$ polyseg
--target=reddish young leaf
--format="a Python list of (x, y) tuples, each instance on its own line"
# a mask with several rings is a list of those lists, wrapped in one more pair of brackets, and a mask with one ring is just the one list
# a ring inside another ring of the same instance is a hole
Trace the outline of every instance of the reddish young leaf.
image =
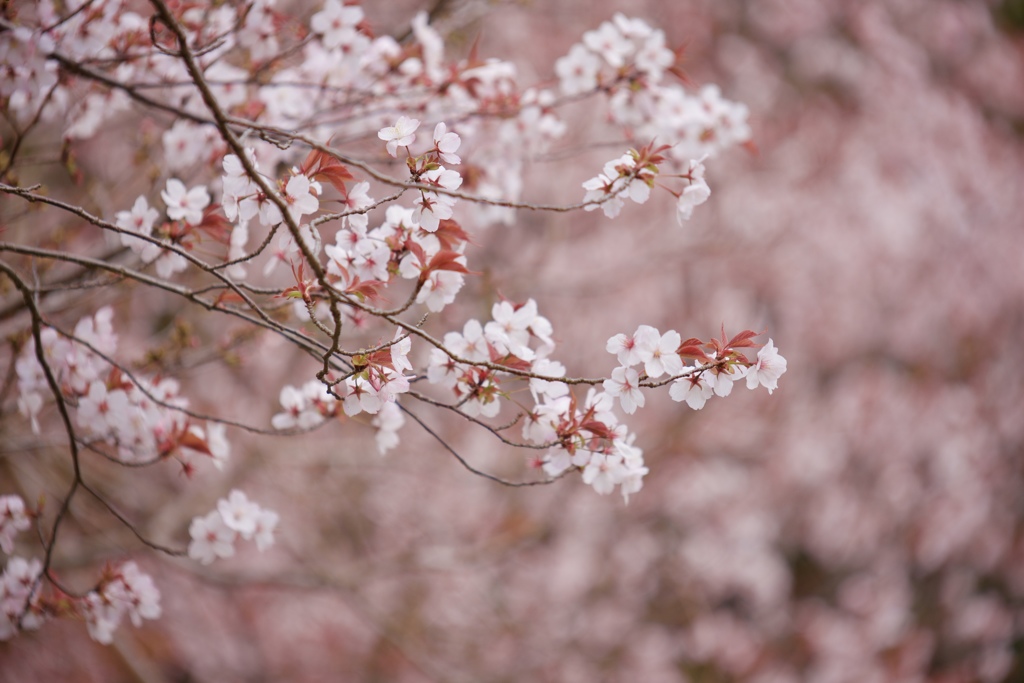
[(215, 306), (219, 306), (226, 303), (243, 303), (244, 301), (240, 294), (233, 290), (223, 290), (218, 296), (215, 301)]
[(584, 422), (580, 426), (580, 428), (589, 431), (596, 436), (603, 439), (613, 440), (615, 436), (614, 432), (605, 423), (595, 420), (589, 420)]
[(205, 233), (217, 242), (226, 245), (230, 245), (230, 235), (233, 227), (220, 210), (221, 204), (212, 204), (205, 209), (202, 220), (196, 227), (196, 229)]
[(361, 281), (357, 280), (345, 290), (346, 293), (375, 302), (380, 301), (382, 297), (379, 290), (388, 283), (377, 280), (373, 280)]
[(430, 261), (422, 272), (420, 278), (424, 282), (431, 272), (438, 271), (451, 271), (466, 274), (473, 274), (461, 263), (456, 260), (463, 256), (455, 251), (444, 250), (437, 253)]
[(443, 250), (453, 250), (458, 246), (465, 243), (472, 243), (468, 235), (457, 222), (451, 219), (440, 219), (438, 230), (434, 233), (440, 242)]
[(206, 440), (189, 431), (184, 431), (178, 439), (178, 444), (183, 447), (208, 455), (212, 457), (213, 455), (208, 446)]
[(757, 336), (760, 334), (751, 330), (746, 330), (739, 333), (735, 336), (727, 343), (725, 348), (731, 349), (736, 348), (754, 347), (759, 345), (752, 341), (752, 338)]
[[(703, 349), (703, 343), (700, 343), (700, 340), (693, 340), (692, 339), (685, 342), (677, 349), (677, 354), (687, 359), (692, 359), (705, 361), (710, 359)], [(698, 341), (698, 344), (690, 343), (694, 341)]]
[(523, 371), (529, 371), (532, 367), (531, 363), (523, 360), (512, 354), (507, 354), (503, 356), (498, 356), (492, 349), (491, 356), (491, 362), (512, 369)]
[(326, 182), (336, 188), (339, 192), (347, 197), (348, 192), (345, 185), (346, 181), (354, 180), (354, 175), (343, 165), (333, 159), (330, 165), (323, 167), (312, 176), (314, 179)]
[(309, 175), (310, 170), (318, 166), (320, 162), (322, 153), (317, 149), (311, 149), (307, 156), (303, 161), (299, 168), (300, 172), (305, 175)]
[(405, 241), (404, 247), (410, 252), (415, 255), (421, 264), (426, 264), (427, 262), (426, 253), (418, 243), (410, 237)]

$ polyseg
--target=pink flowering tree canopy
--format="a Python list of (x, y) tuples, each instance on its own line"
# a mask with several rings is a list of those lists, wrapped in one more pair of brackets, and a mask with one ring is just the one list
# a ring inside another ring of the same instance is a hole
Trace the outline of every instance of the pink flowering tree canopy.
[[(121, 513), (115, 494), (99, 489), (95, 464), (130, 466), (132, 473), (175, 465), (190, 479), (215, 477), (239, 456), (234, 434), (299, 437), (335, 422), (340, 431), (374, 428), (380, 452), (401, 448), (401, 432), (423, 409), (460, 416), (466, 429), (484, 429), (496, 443), (527, 450), (536, 472), (510, 480), (472, 467), (441, 438), (436, 440), (471, 471), (507, 485), (552, 483), (573, 471), (599, 494), (637, 495), (648, 472), (639, 443), (619, 417), (645, 405), (645, 395), (672, 383), (671, 398), (703, 407), (675, 389), (726, 396), (735, 379), (773, 390), (786, 365), (769, 340), (755, 359), (754, 331), (706, 342), (642, 325), (631, 338), (617, 335), (606, 344), (621, 365), (572, 378), (560, 358), (555, 325), (532, 298), (516, 301), (463, 292), (477, 273), (468, 247), (495, 230), (514, 231), (522, 212), (600, 210), (613, 219), (628, 200), (642, 205), (657, 190), (675, 198), (681, 221), (709, 197), (703, 161), (749, 139), (745, 107), (723, 99), (712, 85), (695, 93), (673, 74), (678, 59), (660, 30), (620, 14), (589, 33), (554, 65), (557, 81), (535, 86), (520, 83), (513, 64), (495, 59), (447, 57), (442, 37), (422, 13), (413, 19), (410, 41), (375, 33), (360, 6), (331, 0), (303, 21), (286, 16), (270, 2), (191, 5), (155, 0), (147, 6), (111, 0), (64, 7), (47, 3), (10, 9), (2, 29), (6, 153), (0, 186), (13, 225), (0, 244), (0, 272), (8, 284), (8, 304), (22, 331), (11, 348), (17, 411), (37, 436), (63, 431), (72, 475), (60, 493), (29, 506), (17, 492), (8, 492), (1, 539), (8, 559), (0, 631), (6, 640), (55, 618), (79, 616), (94, 640), (108, 644), (126, 615), (135, 626), (161, 616), (160, 589), (133, 561), (111, 563), (89, 590), (74, 590), (59, 578), (53, 556), (79, 502), (89, 497), (138, 538), (138, 548), (208, 564), (235, 555), (242, 540), (266, 551), (289, 522), (236, 488), (179, 530), (156, 534)], [(139, 339), (124, 343), (128, 291), (176, 298), (173, 316), (247, 339), (269, 336), (315, 360), (315, 369), (290, 371), (279, 391), (261, 395), (277, 411), (264, 423), (197, 402), (163, 357), (138, 365)], [(598, 176), (563, 189), (564, 203), (546, 206), (522, 195), (530, 157), (550, 151), (567, 132), (561, 109), (580, 97), (593, 99), (628, 141)], [(151, 175), (122, 185), (92, 161), (96, 145), (122, 145), (126, 163), (142, 139), (158, 160)], [(56, 138), (67, 178), (33, 172), (28, 149)], [(490, 319), (459, 318), (446, 310), (466, 296), (490, 307)], [(35, 521), (40, 547), (23, 559), (14, 538)], [(17, 221), (18, 205), (41, 207), (42, 229), (28, 230)], [(125, 129), (140, 130), (136, 139), (114, 139)], [(53, 242), (60, 229), (73, 230), (73, 239)], [(81, 285), (95, 290), (85, 299), (74, 294)]]

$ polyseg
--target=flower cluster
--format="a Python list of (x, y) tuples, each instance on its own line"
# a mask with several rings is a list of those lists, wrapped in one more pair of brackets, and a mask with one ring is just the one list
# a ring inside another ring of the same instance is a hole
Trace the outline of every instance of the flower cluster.
[[(48, 599), (43, 597), (37, 585), (43, 564), (37, 559), (28, 560), (17, 556), (11, 556), (0, 579), (0, 640), (10, 639), (20, 630), (38, 628), (48, 616), (68, 610), (82, 616), (92, 639), (104, 644), (110, 644), (114, 633), (126, 614), (136, 627), (141, 626), (143, 619), (157, 619), (161, 616), (160, 594), (151, 577), (140, 570), (135, 562), (127, 562), (116, 568), (108, 568), (96, 587), (81, 598)], [(21, 499), (16, 496), (4, 496), (0, 501), (9, 514), (13, 511), (16, 529), (23, 520), (27, 526)]]
[[(349, 417), (364, 413), (376, 415), (387, 405), (395, 402), (398, 395), (409, 391), (411, 377), (403, 374), (413, 368), (408, 357), (412, 339), (399, 333), (393, 341), (355, 356), (351, 372), (342, 378), (323, 382), (313, 379), (300, 387), (286, 386), (281, 389), (280, 402), (284, 411), (273, 415), (272, 424), (275, 429), (312, 429), (337, 414), (339, 407)], [(388, 418), (391, 425), (396, 423), (394, 416)]]
[(641, 20), (617, 14), (597, 29), (585, 33), (581, 42), (573, 45), (568, 54), (557, 61), (555, 68), (562, 92), (567, 95), (579, 95), (599, 91), (608, 93), (611, 120), (639, 139), (670, 141), (665, 153), (679, 165), (709, 156), (750, 139), (747, 107), (722, 98), (720, 89), (714, 85), (703, 86), (696, 94), (689, 94), (681, 85), (666, 78), (668, 74), (679, 74), (676, 53), (666, 47), (664, 32), (651, 27)]
[[(551, 323), (539, 314), (535, 300), (530, 299), (525, 304), (515, 305), (507, 301), (496, 303), (492, 308), (492, 320), (483, 325), (474, 318), (466, 322), (462, 332), (447, 332), (443, 340), (443, 349), (437, 347), (431, 351), (427, 368), (427, 377), (430, 382), (453, 391), (458, 400), (459, 410), (470, 416), (495, 417), (500, 410), (500, 385), (501, 371), (493, 366), (546, 371), (554, 375), (564, 374), (564, 367), (547, 359), (554, 347)], [(557, 382), (537, 382), (530, 387), (538, 394), (564, 394), (565, 385)], [(475, 364), (488, 363), (490, 367)]]
[[(319, 233), (307, 224), (300, 224), (302, 217), (316, 213), (320, 207), (319, 197), (323, 194), (323, 187), (309, 171), (292, 168), (288, 176), (278, 181), (276, 203), (266, 194), (249, 174), (238, 156), (229, 153), (222, 161), (223, 212), (225, 216), (233, 225), (230, 233), (228, 259), (239, 259), (243, 257), (249, 234), (249, 223), (255, 218), (262, 227), (274, 229), (285, 220), (277, 202), (285, 204), (289, 216), (299, 227), (299, 232), (307, 248), (316, 253), (321, 249)], [(298, 257), (301, 249), (289, 232), (283, 232), (278, 240), (277, 260), (269, 261), (264, 273), (268, 274), (278, 260), (287, 261)], [(253, 169), (258, 172), (259, 166), (255, 148), (246, 148), (246, 155)], [(244, 277), (246, 270), (237, 264), (230, 273), (235, 277)]]
[[(640, 386), (654, 386), (649, 382), (667, 374), (671, 384), (669, 392), (672, 399), (696, 410), (701, 409), (712, 395), (724, 397), (731, 393), (733, 382), (745, 378), (749, 389), (763, 386), (773, 393), (779, 378), (787, 369), (786, 359), (779, 355), (771, 338), (758, 352), (756, 362), (751, 362), (736, 349), (754, 347), (751, 339), (756, 334), (745, 330), (728, 341), (723, 330), (721, 339), (714, 339), (706, 343), (694, 338), (683, 340), (678, 332), (671, 330), (663, 334), (653, 326), (641, 325), (632, 335), (618, 334), (609, 339), (606, 348), (609, 353), (615, 354), (620, 365), (604, 383), (605, 390), (613, 397), (617, 397), (623, 410), (630, 415), (645, 404), (645, 398)], [(686, 365), (683, 359), (693, 359), (693, 365)], [(642, 372), (634, 368), (643, 365)]]
[[(40, 113), (46, 112), (50, 118), (60, 109), (67, 105), (67, 91), (59, 85), (57, 63), (45, 57), (55, 49), (53, 38), (43, 32), (34, 32), (26, 27), (18, 27), (13, 30), (5, 31), (6, 39), (0, 41), (0, 99), (6, 100), (9, 109), (18, 121), (27, 122)], [(42, 109), (48, 100), (57, 99), (57, 105)]]
[(608, 393), (590, 390), (581, 406), (567, 384), (558, 380), (566, 374), (565, 366), (550, 357), (555, 348), (551, 323), (539, 313), (536, 302), (531, 299), (521, 305), (502, 300), (492, 307), (492, 319), (484, 324), (473, 318), (464, 323), (462, 332), (445, 333), (442, 348), (431, 349), (426, 375), (430, 382), (452, 392), (459, 410), (470, 417), (494, 418), (500, 413), (503, 399), (510, 399), (510, 394), (502, 385), (521, 376), (501, 369), (506, 368), (526, 373), (533, 406), (524, 412), (523, 439), (534, 447), (547, 449), (537, 463), (550, 477), (557, 477), (572, 468), (582, 472), (583, 481), (603, 495), (619, 487), (625, 499), (642, 488), (642, 477), (647, 473), (641, 450), (633, 445), (634, 438), (611, 411), (614, 402)]
[(14, 547), (14, 539), (18, 532), (28, 529), (30, 525), (30, 520), (25, 508), (24, 502), (20, 496), (13, 495), (0, 496), (0, 550), (7, 554), (12, 554)]
[(559, 77), (561, 91), (569, 96), (591, 92), (599, 87), (609, 88), (632, 81), (659, 83), (666, 71), (674, 66), (677, 60), (675, 53), (666, 47), (664, 32), (652, 28), (641, 20), (627, 17), (617, 12), (611, 21), (604, 22), (596, 29), (584, 33), (581, 43), (574, 44), (568, 54), (555, 62), (555, 71)]
[[(638, 150), (631, 150), (625, 155), (607, 162), (599, 175), (584, 182), (582, 187), (587, 191), (584, 197), (585, 210), (591, 211), (600, 207), (608, 218), (615, 218), (622, 209), (624, 195), (639, 205), (646, 202), (659, 174), (659, 164), (665, 163), (665, 156), (668, 146), (655, 147), (652, 143)], [(703, 162), (707, 155), (697, 160), (690, 159), (686, 171), (675, 175), (687, 183), (681, 191), (668, 190), (676, 197), (676, 215), (680, 225), (691, 218), (694, 207), (704, 203), (710, 196), (711, 191), (704, 177), (705, 169)]]
[(643, 164), (638, 163), (641, 154), (631, 149), (627, 154), (607, 162), (599, 175), (584, 182), (582, 187), (587, 191), (584, 197), (585, 209), (590, 211), (600, 207), (608, 218), (617, 217), (623, 205), (622, 194), (638, 204), (646, 203), (658, 171), (655, 159), (648, 160)]
[(644, 462), (642, 450), (634, 445), (635, 434), (630, 434), (613, 412), (614, 400), (609, 392), (590, 389), (582, 405), (578, 405), (575, 397), (570, 391), (556, 397), (549, 394), (541, 395), (535, 407), (528, 415), (523, 430), (523, 437), (531, 443), (550, 446), (539, 462), (549, 476), (556, 477), (573, 468), (582, 472), (582, 480), (601, 495), (611, 493), (618, 485), (625, 501), (632, 494), (640, 491), (643, 485), (643, 478), (649, 471)]
[(0, 579), (0, 641), (7, 640), (15, 636), (19, 630), (33, 630), (40, 627), (45, 619), (45, 611), (39, 598), (39, 593), (37, 589), (39, 577), (42, 571), (42, 562), (37, 559), (28, 560), (18, 556), (10, 556)]
[(295, 429), (308, 430), (320, 425), (327, 419), (337, 414), (337, 399), (327, 391), (323, 383), (316, 380), (310, 380), (300, 387), (286, 385), (280, 392), (279, 400), (283, 411), (274, 415), (271, 421), (274, 428), (280, 430)]
[[(445, 192), (459, 188), (463, 180), (457, 172), (444, 167), (440, 162), (458, 163), (459, 136), (448, 130), (443, 122), (435, 127), (434, 146), (421, 156), (408, 159), (414, 180), (424, 186), (412, 208), (389, 205), (381, 225), (370, 229), (367, 211), (375, 205), (366, 181), (354, 182), (351, 173), (333, 157), (314, 150), (283, 184), (283, 196), (295, 220), (319, 210), (319, 197), (323, 192), (321, 179), (339, 191), (346, 210), (330, 217), (343, 219), (332, 244), (323, 245), (316, 220), (298, 227), (305, 249), (317, 259), (325, 252), (328, 285), (360, 299), (377, 297), (397, 276), (416, 281), (415, 303), (425, 304), (430, 311), (439, 311), (454, 300), (464, 281), (466, 235), (451, 218), (455, 198)], [(282, 219), (279, 210), (256, 186), (237, 157), (229, 154), (223, 161), (224, 206), (227, 219), (237, 222), (232, 232), (230, 256), (239, 257), (248, 237), (248, 221), (258, 216), (263, 227), (275, 227)], [(263, 273), (267, 274), (277, 262), (289, 262), (296, 273), (303, 271), (306, 256), (289, 231), (279, 236), (276, 250)], [(298, 282), (293, 295), (303, 300), (300, 316), (307, 319), (317, 311), (313, 297), (323, 295), (321, 282)], [(253, 168), (257, 167), (255, 150), (247, 149)]]
[[(455, 165), (461, 163), (461, 159), (456, 153), (462, 141), (458, 134), (448, 131), (445, 122), (439, 122), (435, 127), (433, 138), (434, 146), (427, 154), (407, 160), (414, 179), (423, 185), (432, 186), (442, 190), (453, 191), (458, 189), (464, 181), (459, 173), (443, 166), (442, 162)], [(452, 208), (456, 202), (456, 198), (447, 193), (421, 189), (420, 198), (415, 204), (414, 218), (421, 228), (429, 232), (436, 232), (441, 220), (453, 218)], [(410, 147), (415, 140), (415, 131), (420, 124), (419, 120), (401, 116), (393, 127), (385, 127), (378, 132), (378, 137), (386, 142), (387, 151), (392, 156), (396, 156), (397, 147)]]
[(42, 566), (38, 559), (29, 560), (13, 555), (14, 539), (18, 532), (28, 529), (31, 523), (21, 496), (15, 495), (0, 496), (0, 551), (10, 556), (0, 579), (0, 641), (12, 638), (19, 629), (37, 629), (43, 621), (43, 611), (34, 591)]
[(235, 489), (225, 498), (218, 501), (216, 508), (204, 516), (194, 517), (189, 528), (190, 541), (187, 556), (205, 565), (211, 564), (215, 559), (232, 557), (235, 552), (235, 543), (239, 537), (245, 540), (254, 540), (258, 549), (262, 552), (274, 544), (273, 534), (280, 518), (276, 512), (262, 507), (247, 498), (243, 491)]
[[(126, 463), (144, 463), (175, 456), (189, 469), (193, 455), (209, 457), (220, 468), (231, 453), (222, 423), (200, 424), (181, 411), (188, 407), (188, 400), (181, 396), (178, 382), (171, 378), (130, 377), (108, 360), (117, 350), (117, 338), (112, 324), (113, 310), (105, 306), (93, 316), (82, 318), (77, 324), (70, 339), (51, 327), (41, 330), (43, 357), (60, 385), (63, 400), (74, 407), (75, 424), (90, 440), (92, 448), (104, 444), (116, 449), (118, 459)], [(34, 431), (39, 432), (39, 415), (51, 390), (37, 357), (34, 340), (29, 340), (16, 362), (19, 393), (19, 409), (31, 422)]]
[(180, 252), (167, 247), (171, 245), (181, 248), (189, 248), (197, 228), (208, 227), (219, 222), (214, 216), (207, 220), (205, 209), (210, 205), (210, 197), (206, 187), (201, 185), (188, 189), (183, 182), (176, 178), (167, 180), (166, 189), (160, 193), (165, 204), (168, 221), (159, 226), (154, 225), (160, 214), (149, 206), (147, 199), (143, 196), (138, 197), (130, 211), (120, 211), (115, 215), (116, 226), (125, 231), (121, 235), (122, 244), (128, 247), (146, 263), (153, 263), (158, 275), (164, 279), (187, 268), (188, 262)]
[(83, 616), (90, 636), (99, 643), (111, 644), (114, 633), (126, 614), (137, 628), (141, 626), (143, 619), (155, 620), (161, 616), (160, 593), (151, 577), (140, 570), (135, 562), (129, 561), (115, 569), (106, 572), (98, 587), (88, 593), (78, 606)]

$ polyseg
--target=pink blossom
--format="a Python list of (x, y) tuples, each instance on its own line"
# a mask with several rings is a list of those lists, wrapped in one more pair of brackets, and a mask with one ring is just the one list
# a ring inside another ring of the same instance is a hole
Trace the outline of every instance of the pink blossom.
[(288, 206), (289, 212), (294, 220), (298, 221), (301, 216), (314, 213), (319, 209), (319, 202), (317, 196), (320, 191), (319, 183), (312, 182), (306, 176), (299, 174), (291, 177), (286, 185), (284, 199)]
[(695, 410), (700, 410), (714, 393), (712, 386), (701, 377), (685, 377), (675, 380), (670, 387), (670, 395), (673, 400), (680, 402), (685, 401), (689, 407)]
[(210, 196), (205, 186), (200, 185), (188, 190), (183, 182), (175, 178), (170, 178), (167, 182), (165, 190), (161, 191), (161, 197), (167, 207), (167, 216), (173, 220), (182, 220), (192, 225), (197, 225), (202, 221), (203, 211), (210, 202)]
[(598, 84), (598, 74), (602, 65), (601, 59), (582, 44), (574, 44), (566, 56), (559, 58), (555, 63), (555, 71), (558, 76), (562, 92), (567, 95), (574, 95), (595, 90)]
[(343, 405), (343, 409), (346, 415), (353, 416), (363, 412), (371, 414), (376, 414), (384, 403), (379, 393), (379, 388), (363, 376), (355, 376), (346, 379), (347, 393)]
[(398, 147), (407, 147), (413, 143), (415, 139), (415, 132), (420, 124), (420, 120), (411, 118), (405, 116), (401, 116), (394, 126), (382, 128), (378, 133), (378, 137), (387, 143), (386, 147), (389, 155), (393, 157), (397, 157), (397, 151)]
[(681, 344), (682, 340), (678, 332), (671, 330), (661, 335), (657, 329), (643, 324), (637, 331), (635, 336), (637, 351), (640, 361), (644, 363), (646, 375), (651, 378), (656, 378), (666, 373), (673, 376), (680, 374), (683, 370), (683, 361), (676, 351)]
[(141, 571), (135, 562), (128, 562), (120, 567), (120, 581), (124, 589), (122, 596), (126, 603), (125, 608), (134, 626), (140, 627), (143, 619), (154, 620), (160, 618), (162, 611), (160, 605), (160, 593), (151, 576)]
[(14, 538), (18, 532), (27, 530), (31, 523), (26, 513), (24, 503), (20, 496), (13, 495), (0, 496), (0, 550), (9, 555), (14, 551)]
[(458, 149), (461, 143), (461, 139), (459, 135), (447, 130), (445, 122), (439, 122), (435, 127), (433, 135), (434, 144), (440, 158), (443, 162), (448, 164), (457, 165), (461, 163), (461, 158), (455, 153)]
[(244, 492), (236, 489), (230, 492), (228, 497), (219, 501), (216, 509), (222, 517), (226, 526), (240, 535), (245, 539), (251, 538), (256, 528), (256, 519), (260, 509), (258, 505), (249, 500)]
[(375, 438), (379, 454), (383, 454), (397, 446), (399, 442), (398, 432), (405, 422), (404, 414), (397, 403), (392, 402), (384, 405), (372, 421), (373, 426), (378, 430)]
[(610, 22), (605, 22), (597, 29), (586, 32), (583, 36), (583, 44), (589, 49), (604, 59), (608, 65), (614, 68), (618, 68), (624, 65), (628, 56), (636, 49), (631, 42), (625, 38), (615, 25)]
[(280, 520), (279, 514), (275, 511), (264, 508), (260, 508), (256, 516), (256, 523), (253, 538), (259, 551), (264, 551), (273, 545), (274, 541), (274, 533)]
[(628, 470), (624, 465), (621, 457), (615, 454), (594, 453), (583, 471), (582, 479), (584, 483), (592, 486), (597, 493), (604, 495), (611, 493), (615, 486), (623, 482), (628, 474)]
[(632, 368), (620, 367), (613, 369), (611, 379), (604, 380), (603, 385), (605, 390), (610, 396), (619, 398), (622, 409), (628, 414), (633, 414), (638, 407), (643, 407), (646, 399), (639, 387), (639, 379), (637, 371)]
[(356, 33), (355, 28), (364, 18), (364, 13), (361, 7), (352, 5), (344, 5), (338, 0), (326, 0), (322, 10), (313, 15), (310, 20), (310, 28), (316, 33), (322, 35), (322, 40), (325, 47), (331, 49), (351, 44), (355, 38)]
[(766, 345), (759, 350), (755, 364), (749, 367), (745, 375), (748, 389), (755, 389), (759, 384), (767, 388), (770, 395), (777, 387), (779, 377), (787, 371), (787, 360), (779, 354), (771, 338)]
[(636, 336), (640, 331), (639, 329), (632, 335), (627, 335), (623, 333), (616, 334), (607, 341), (606, 350), (610, 353), (616, 354), (618, 362), (623, 366), (630, 367), (642, 362), (641, 355), (641, 351), (637, 343)]
[(189, 557), (196, 560), (205, 565), (211, 564), (215, 559), (231, 557), (235, 554), (234, 542), (238, 534), (225, 523), (224, 518), (218, 510), (214, 510), (203, 517), (196, 517), (192, 520), (189, 530), (191, 541), (188, 548)]

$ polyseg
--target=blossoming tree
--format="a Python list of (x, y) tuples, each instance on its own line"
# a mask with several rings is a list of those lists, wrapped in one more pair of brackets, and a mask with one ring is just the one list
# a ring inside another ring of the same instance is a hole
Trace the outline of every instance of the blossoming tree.
[[(218, 3), (91, 1), (6, 4), (0, 23), (0, 94), (5, 116), (0, 176), (3, 229), (0, 251), (10, 368), (4, 394), (66, 473), (57, 495), (43, 496), (28, 483), (0, 493), (0, 547), (7, 557), (0, 590), (0, 639), (63, 617), (82, 618), (92, 639), (109, 644), (126, 616), (136, 625), (162, 615), (160, 587), (132, 558), (95, 568), (91, 581), (65, 582), (55, 563), (66, 537), (85, 537), (74, 521), (79, 506), (93, 503), (135, 537), (136, 548), (205, 565), (235, 555), (241, 540), (265, 551), (289, 520), (228, 484), (213, 508), (189, 510), (190, 524), (158, 533), (123, 511), (116, 489), (100, 483), (113, 466), (123, 487), (154, 468), (174, 467), (190, 479), (211, 478), (239, 457), (233, 438), (285, 436), (295, 439), (310, 431), (374, 429), (380, 453), (399, 448), (412, 420), (432, 434), (424, 413), (448, 414), (498, 444), (530, 454), (520, 475), (510, 478), (479, 469), (438, 435), (436, 458), (451, 457), (497, 486), (547, 485), (574, 473), (601, 495), (618, 490), (627, 501), (644, 487), (644, 439), (620, 421), (660, 394), (696, 410), (740, 384), (773, 392), (787, 365), (771, 340), (752, 330), (660, 330), (648, 324), (592, 343), (612, 355), (608, 364), (579, 377), (568, 375), (566, 352), (557, 345), (559, 320), (544, 317), (535, 298), (513, 301), (467, 284), (478, 278), (470, 248), (498, 231), (513, 231), (526, 214), (597, 211), (614, 220), (658, 193), (672, 200), (677, 231), (713, 196), (704, 172), (723, 152), (751, 141), (745, 106), (725, 99), (716, 86), (691, 87), (662, 30), (620, 14), (588, 31), (555, 62), (551, 82), (522, 85), (514, 64), (480, 55), (476, 47), (454, 60), (424, 12), (413, 17), (408, 37), (377, 34), (360, 5), (331, 0), (307, 15), (289, 15), (270, 0)], [(276, 406), (267, 424), (190, 396), (176, 376), (175, 354), (154, 341), (131, 340), (137, 295), (173, 299), (179, 352), (193, 342), (186, 326), (201, 325), (219, 339), (207, 364), (225, 363), (259, 339), (271, 338), (313, 360), (314, 369), (290, 372), (275, 401), (263, 394), (245, 399)], [(615, 154), (603, 167), (557, 186), (558, 203), (537, 202), (524, 192), (524, 179), (540, 158), (578, 145), (562, 112), (581, 101), (600, 108)]]

